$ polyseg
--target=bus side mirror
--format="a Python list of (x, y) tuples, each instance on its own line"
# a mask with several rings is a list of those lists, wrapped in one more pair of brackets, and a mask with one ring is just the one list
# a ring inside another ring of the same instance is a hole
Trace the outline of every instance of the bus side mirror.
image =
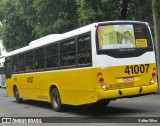
[(10, 78), (12, 75), (12, 67), (11, 60), (6, 60), (5, 63), (5, 72), (6, 78)]

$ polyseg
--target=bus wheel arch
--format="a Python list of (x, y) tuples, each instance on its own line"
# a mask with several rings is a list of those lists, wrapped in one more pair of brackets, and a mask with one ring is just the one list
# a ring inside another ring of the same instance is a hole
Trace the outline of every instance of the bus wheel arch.
[(50, 97), (53, 110), (56, 110), (54, 111), (58, 112), (62, 111), (63, 107), (63, 103), (62, 105), (60, 94), (58, 89), (56, 85), (52, 85), (50, 88)]
[(49, 89), (49, 95), (51, 95), (51, 91), (55, 88), (56, 88), (58, 87), (54, 84), (52, 84)]
[(13, 91), (15, 99), (17, 103), (21, 103), (23, 99), (21, 98), (20, 97), (19, 93), (18, 88), (15, 84), (13, 87)]

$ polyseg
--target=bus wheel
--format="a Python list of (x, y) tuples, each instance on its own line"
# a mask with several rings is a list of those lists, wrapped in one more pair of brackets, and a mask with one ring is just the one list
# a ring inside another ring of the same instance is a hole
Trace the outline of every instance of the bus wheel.
[(23, 99), (19, 97), (19, 93), (17, 87), (15, 87), (14, 90), (14, 96), (16, 100), (17, 103), (21, 103)]
[(63, 105), (62, 106), (61, 101), (58, 89), (57, 88), (53, 88), (55, 89), (52, 89), (51, 94), (51, 103), (54, 111), (55, 110), (57, 112), (58, 112), (62, 111)]
[(110, 101), (111, 100), (101, 100), (97, 102), (92, 104), (94, 108), (95, 107), (104, 107), (108, 105), (109, 105)]

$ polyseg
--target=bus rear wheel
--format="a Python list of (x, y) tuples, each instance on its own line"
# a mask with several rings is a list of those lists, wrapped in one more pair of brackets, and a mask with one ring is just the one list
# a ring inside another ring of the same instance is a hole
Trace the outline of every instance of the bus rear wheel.
[(23, 99), (22, 98), (21, 99), (19, 95), (18, 88), (16, 86), (14, 89), (14, 96), (16, 100), (17, 103), (21, 103)]
[(62, 105), (59, 92), (57, 88), (53, 88), (51, 92), (51, 102), (53, 110), (56, 110), (54, 111), (58, 112), (62, 111), (63, 107), (63, 105)]

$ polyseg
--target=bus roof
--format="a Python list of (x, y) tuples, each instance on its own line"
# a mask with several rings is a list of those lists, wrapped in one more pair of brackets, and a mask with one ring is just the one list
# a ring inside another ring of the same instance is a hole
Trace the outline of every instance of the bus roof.
[(92, 28), (98, 25), (98, 24), (115, 23), (122, 23), (120, 22), (124, 23), (122, 22), (127, 23), (143, 23), (147, 24), (146, 22), (138, 21), (107, 21), (103, 22), (99, 22), (95, 23), (79, 28), (72, 31), (61, 34), (51, 34), (36, 40), (32, 41), (31, 41), (29, 45), (16, 50), (10, 52), (6, 54), (6, 57), (21, 53), (22, 52), (23, 52), (39, 47), (52, 43), (65, 39), (71, 37), (81, 34), (91, 31), (91, 27)]

